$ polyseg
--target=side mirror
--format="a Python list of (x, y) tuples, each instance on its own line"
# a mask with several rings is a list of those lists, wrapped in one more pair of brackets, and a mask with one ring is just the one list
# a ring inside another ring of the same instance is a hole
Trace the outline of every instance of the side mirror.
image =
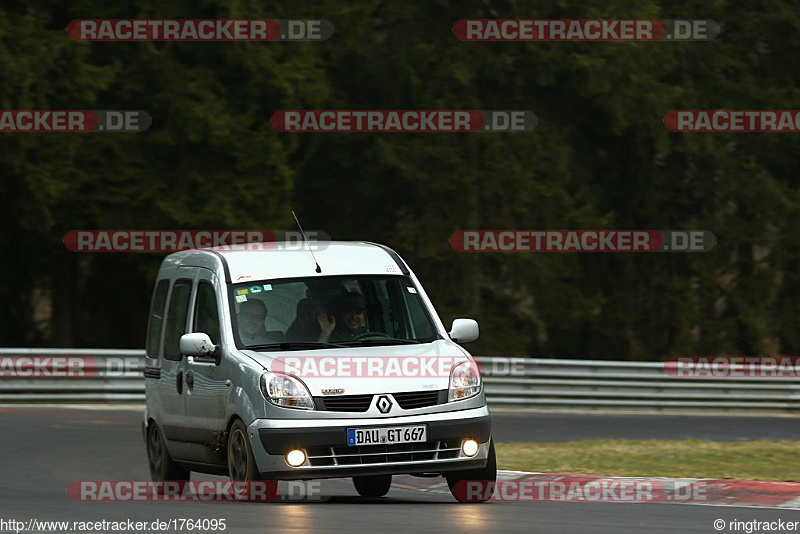
[(459, 318), (454, 320), (449, 335), (454, 342), (463, 343), (474, 341), (479, 338), (479, 327), (476, 320)]
[(207, 333), (191, 333), (181, 336), (180, 341), (180, 351), (182, 355), (211, 359), (215, 358), (216, 352), (216, 348)]

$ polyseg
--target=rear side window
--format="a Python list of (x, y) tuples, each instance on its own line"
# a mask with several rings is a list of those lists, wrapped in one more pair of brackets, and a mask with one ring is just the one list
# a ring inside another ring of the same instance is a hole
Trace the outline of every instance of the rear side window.
[(199, 332), (208, 334), (213, 344), (217, 345), (220, 341), (219, 337), (220, 325), (217, 302), (215, 292), (213, 286), (209, 283), (205, 282), (201, 282), (198, 287), (194, 320), (194, 332)]
[(164, 338), (164, 358), (170, 360), (180, 360), (181, 356), (179, 344), (180, 338), (185, 332), (192, 284), (192, 280), (182, 279), (175, 282), (171, 294), (168, 309), (166, 324), (166, 332)]
[(169, 287), (169, 280), (165, 280), (160, 281), (157, 285), (151, 306), (151, 311), (148, 328), (146, 347), (146, 356), (150, 358), (159, 358), (159, 344), (160, 344), (167, 294)]

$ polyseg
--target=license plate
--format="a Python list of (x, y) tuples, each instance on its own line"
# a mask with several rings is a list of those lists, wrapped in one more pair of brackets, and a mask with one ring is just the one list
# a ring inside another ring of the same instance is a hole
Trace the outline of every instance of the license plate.
[(414, 426), (387, 427), (373, 428), (347, 428), (347, 446), (353, 446), (381, 444), (394, 444), (426, 442), (426, 425), (418, 425)]

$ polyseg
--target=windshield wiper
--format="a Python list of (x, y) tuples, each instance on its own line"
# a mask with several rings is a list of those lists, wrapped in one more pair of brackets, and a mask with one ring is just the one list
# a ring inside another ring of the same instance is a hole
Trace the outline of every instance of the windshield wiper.
[(333, 343), (313, 342), (308, 342), (293, 341), (289, 342), (278, 342), (274, 343), (253, 345), (244, 347), (245, 350), (273, 350), (277, 349), (282, 350), (299, 350), (312, 349), (335, 348), (343, 348), (348, 346), (346, 345)]
[(413, 344), (419, 344), (422, 342), (415, 340), (411, 340), (388, 338), (378, 338), (376, 339), (365, 339), (356, 341), (346, 342), (346, 346), (367, 346), (390, 345)]

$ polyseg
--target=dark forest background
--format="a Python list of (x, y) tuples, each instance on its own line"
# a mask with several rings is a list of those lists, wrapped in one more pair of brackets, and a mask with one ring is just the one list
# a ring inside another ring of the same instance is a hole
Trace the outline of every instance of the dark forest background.
[[(481, 323), (481, 339), (468, 347), (474, 354), (658, 360), (671, 355), (800, 354), (800, 225), (799, 134), (675, 134), (665, 128), (661, 119), (671, 109), (800, 109), (800, 6), (789, 0), (440, 1), (411, 3), (383, 0), (361, 2), (80, 0), (63, 2), (5, 0), (0, 8), (0, 104), (3, 109), (144, 109), (154, 118), (152, 128), (140, 134), (0, 134), (0, 346), (142, 348), (153, 279), (163, 254), (69, 253), (61, 240), (72, 229), (294, 229), (290, 209), (296, 210), (306, 228), (323, 230), (336, 239), (376, 240), (395, 248), (417, 272), (447, 326), (454, 317), (473, 317)], [(452, 251), (447, 239), (458, 229), (705, 229), (720, 240), (712, 252), (688, 254), (471, 254)], [(218, 43), (88, 43), (69, 40), (64, 27), (73, 18), (325, 18), (335, 26), (335, 35), (326, 42)], [(289, 134), (275, 132), (268, 120), (277, 109), (530, 109), (540, 118), (530, 133), (438, 134)], [(454, 21), (463, 18), (708, 18), (721, 23), (722, 34), (712, 42), (574, 43), (487, 43), (458, 41), (451, 32)]]

